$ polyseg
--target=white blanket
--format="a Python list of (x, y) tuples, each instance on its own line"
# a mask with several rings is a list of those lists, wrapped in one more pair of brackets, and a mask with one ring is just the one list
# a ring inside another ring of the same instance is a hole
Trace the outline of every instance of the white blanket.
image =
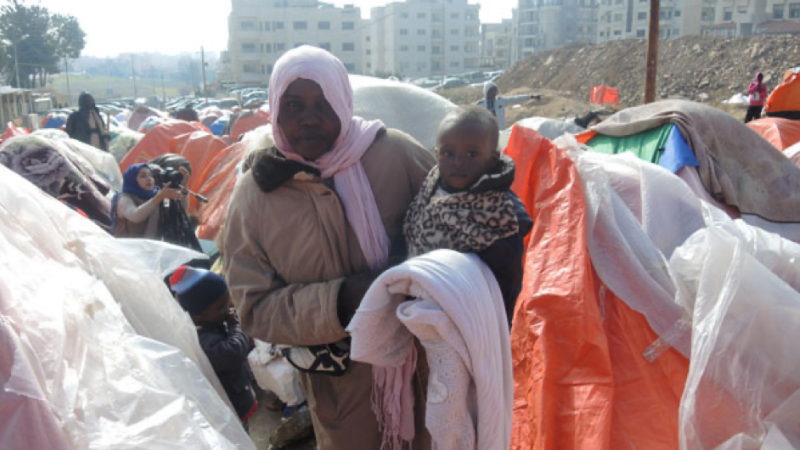
[(426, 350), (430, 370), (426, 410), (426, 424), (438, 450), (492, 450), (509, 448), (513, 402), (513, 379), (508, 325), (501, 294), (493, 274), (476, 255), (444, 250), (438, 250), (410, 260), (382, 274), (368, 291), (348, 329), (352, 337), (351, 359), (385, 367), (397, 367), (414, 347), (414, 337), (418, 338)]

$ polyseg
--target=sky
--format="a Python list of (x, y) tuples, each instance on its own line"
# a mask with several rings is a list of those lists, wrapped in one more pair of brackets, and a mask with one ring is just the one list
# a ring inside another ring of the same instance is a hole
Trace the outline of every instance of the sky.
[[(133, 52), (156, 52), (166, 54), (176, 54), (186, 52), (199, 52), (202, 45), (207, 51), (219, 52), (227, 48), (227, 21), (230, 10), (230, 0), (28, 0), (27, 4), (38, 4), (47, 8), (53, 13), (69, 14), (76, 17), (87, 36), (83, 55), (104, 57)], [(511, 18), (511, 9), (517, 5), (518, 0), (468, 0), (472, 3), (481, 3), (480, 17), (482, 22), (499, 22), (504, 18)], [(386, 4), (391, 0), (328, 0), (336, 5), (353, 4), (362, 9), (362, 16), (368, 17), (370, 8)]]

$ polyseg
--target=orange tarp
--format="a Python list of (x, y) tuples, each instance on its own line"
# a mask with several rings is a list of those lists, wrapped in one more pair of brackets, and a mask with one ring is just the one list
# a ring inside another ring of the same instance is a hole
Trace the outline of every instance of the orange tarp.
[(619, 104), (619, 94), (618, 89), (602, 85), (598, 86), (591, 86), (590, 103), (595, 104), (612, 104), (618, 106)]
[(787, 70), (785, 73), (781, 83), (772, 92), (768, 98), (765, 107), (765, 112), (769, 115), (790, 112), (796, 112), (800, 116), (800, 74), (796, 73), (792, 70)]
[(270, 123), (270, 114), (259, 109), (254, 114), (239, 118), (235, 121), (231, 131), (231, 135), (230, 136), (233, 142), (237, 142), (242, 135), (259, 127)]
[[(777, 117), (768, 117), (749, 122), (747, 126), (757, 132), (774, 146), (782, 151), (800, 141), (800, 121), (791, 120)], [(800, 90), (797, 94), (800, 95)]]
[(207, 164), (198, 178), (203, 181), (197, 192), (209, 199), (208, 203), (200, 206), (197, 216), (200, 222), (197, 232), (198, 237), (202, 239), (215, 240), (225, 220), (230, 199), (236, 182), (237, 172), (237, 167), (246, 156), (248, 152), (249, 144), (246, 140), (226, 148)]
[(522, 200), (534, 221), (534, 228), (528, 237), (523, 288), (517, 304), (511, 336), (515, 385), (515, 397), (512, 436), (512, 450), (631, 450), (635, 449), (678, 450), (678, 407), (688, 371), (688, 360), (670, 348), (652, 363), (644, 359), (643, 353), (657, 338), (644, 317), (631, 309), (604, 286), (593, 269), (587, 246), (585, 196), (578, 171), (566, 153), (532, 130), (514, 126), (506, 153), (516, 162), (517, 175), (512, 188)]
[(154, 126), (120, 161), (120, 168), (123, 173), (132, 164), (143, 162), (147, 162), (156, 157), (169, 152), (171, 139), (183, 134), (192, 133), (196, 131), (208, 130), (199, 123), (191, 123), (183, 121), (174, 121)]

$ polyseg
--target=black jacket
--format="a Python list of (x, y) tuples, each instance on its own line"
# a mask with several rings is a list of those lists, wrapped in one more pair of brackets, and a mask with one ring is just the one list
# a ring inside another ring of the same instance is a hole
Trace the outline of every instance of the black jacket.
[[(82, 109), (69, 114), (66, 126), (66, 131), (70, 138), (78, 140), (91, 146), (91, 138), (92, 130), (89, 125), (89, 111)], [(102, 128), (94, 131), (99, 134), (100, 150), (108, 150), (108, 135), (102, 130), (106, 130), (107, 125), (103, 122)], [(102, 122), (102, 115), (98, 112), (97, 114)]]
[(207, 356), (230, 400), (240, 418), (244, 420), (255, 404), (256, 398), (252, 383), (253, 377), (246, 357), (251, 350), (248, 337), (241, 329), (238, 323), (233, 325), (223, 324), (216, 326), (198, 326), (199, 343)]
[(519, 233), (497, 241), (483, 251), (476, 253), (494, 274), (499, 286), (503, 297), (509, 324), (511, 323), (517, 298), (521, 292), (524, 264), (524, 238), (533, 229), (533, 222), (522, 202), (514, 193), (509, 191), (515, 206), (515, 210), (519, 223)]

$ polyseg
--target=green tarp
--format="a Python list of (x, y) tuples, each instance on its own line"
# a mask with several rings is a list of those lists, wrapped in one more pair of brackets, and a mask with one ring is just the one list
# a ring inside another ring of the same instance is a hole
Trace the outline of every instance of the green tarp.
[(615, 154), (630, 151), (637, 155), (640, 159), (658, 164), (663, 152), (666, 143), (674, 126), (673, 124), (665, 124), (665, 125), (633, 135), (621, 137), (616, 137), (598, 134), (587, 143), (597, 152), (609, 154)]

